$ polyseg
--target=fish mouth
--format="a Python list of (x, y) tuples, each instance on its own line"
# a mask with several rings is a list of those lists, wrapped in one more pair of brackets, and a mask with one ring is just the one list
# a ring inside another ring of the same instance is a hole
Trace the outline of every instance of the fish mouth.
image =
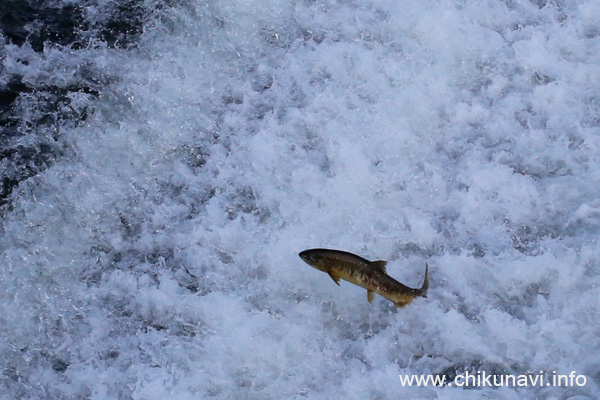
[(313, 250), (305, 250), (298, 254), (301, 259), (308, 265), (321, 271), (327, 272), (328, 270), (324, 264), (322, 258), (318, 253)]
[(314, 266), (314, 264), (318, 262), (319, 258), (317, 254), (312, 250), (304, 250), (298, 254), (301, 259), (308, 264), (312, 266)]
[(307, 250), (303, 251), (298, 254), (300, 258), (304, 261), (308, 263), (313, 261), (313, 258), (310, 256), (309, 251), (305, 251)]

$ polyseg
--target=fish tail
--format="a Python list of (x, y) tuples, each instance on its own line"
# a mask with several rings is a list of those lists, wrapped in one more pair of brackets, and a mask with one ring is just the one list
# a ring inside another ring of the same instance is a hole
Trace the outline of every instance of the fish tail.
[(428, 264), (426, 263), (425, 277), (424, 280), (422, 287), (421, 286), (419, 295), (423, 297), (427, 297), (427, 291), (429, 287), (428, 268)]

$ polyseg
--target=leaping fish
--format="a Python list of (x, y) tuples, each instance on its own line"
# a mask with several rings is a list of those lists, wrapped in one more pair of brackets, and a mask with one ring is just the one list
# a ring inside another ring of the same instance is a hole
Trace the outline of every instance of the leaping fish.
[(309, 249), (299, 253), (299, 257), (309, 265), (328, 274), (339, 287), (339, 280), (342, 279), (367, 289), (367, 299), (370, 304), (376, 293), (391, 301), (398, 307), (402, 307), (408, 304), (417, 296), (425, 297), (429, 286), (427, 262), (423, 285), (418, 289), (408, 287), (389, 276), (386, 271), (386, 261), (380, 260), (372, 262), (349, 252), (327, 249)]

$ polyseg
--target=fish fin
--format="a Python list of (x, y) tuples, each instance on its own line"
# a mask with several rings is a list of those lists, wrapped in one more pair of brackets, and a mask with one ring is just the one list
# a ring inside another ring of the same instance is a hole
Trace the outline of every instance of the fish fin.
[(367, 290), (367, 299), (370, 305), (370, 302), (371, 304), (374, 298), (375, 293), (373, 291), (369, 290)]
[(402, 301), (394, 302), (395, 305), (399, 308), (401, 308), (411, 303), (412, 298), (411, 300), (406, 301)]
[(330, 272), (328, 273), (329, 275), (338, 286), (340, 286), (339, 280), (341, 279), (339, 277), (335, 275)]
[(424, 281), (422, 286), (420, 289), (420, 296), (427, 298), (427, 291), (429, 287), (428, 269), (428, 265), (426, 262), (426, 268)]
[(386, 267), (387, 261), (381, 260), (377, 260), (379, 261), (376, 261), (369, 263), (369, 266), (384, 273), (386, 273)]

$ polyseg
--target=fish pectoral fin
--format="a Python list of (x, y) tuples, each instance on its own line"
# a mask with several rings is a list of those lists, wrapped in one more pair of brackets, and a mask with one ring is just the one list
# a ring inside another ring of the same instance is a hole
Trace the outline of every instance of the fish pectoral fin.
[(373, 303), (372, 302), (374, 298), (375, 293), (373, 291), (369, 290), (367, 290), (367, 299), (369, 303)]
[(338, 286), (340, 286), (339, 280), (341, 279), (339, 277), (335, 275), (330, 272), (328, 273), (329, 275)]

